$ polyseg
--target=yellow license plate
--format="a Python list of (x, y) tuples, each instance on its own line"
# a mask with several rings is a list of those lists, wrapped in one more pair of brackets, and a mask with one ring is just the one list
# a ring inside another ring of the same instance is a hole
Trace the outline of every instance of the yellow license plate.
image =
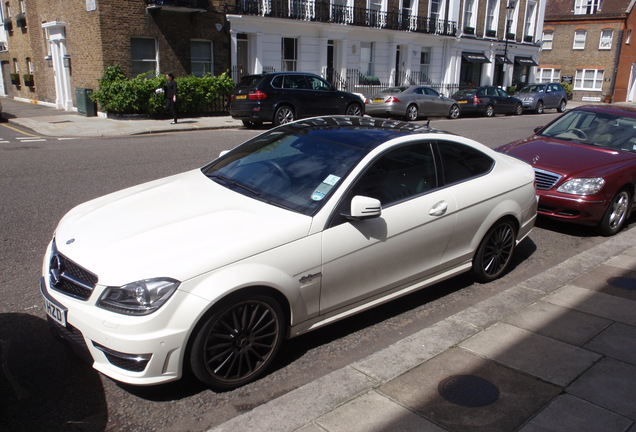
[(463, 100), (458, 101), (459, 104), (464, 104), (468, 102), (464, 100)]
[(248, 97), (245, 95), (237, 95), (236, 98), (238, 100), (245, 99)]
[(375, 103), (380, 103), (384, 101), (384, 99), (382, 98), (377, 98), (372, 101)]

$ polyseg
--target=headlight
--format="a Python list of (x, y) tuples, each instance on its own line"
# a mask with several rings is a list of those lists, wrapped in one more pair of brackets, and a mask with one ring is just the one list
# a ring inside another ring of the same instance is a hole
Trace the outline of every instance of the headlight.
[(147, 315), (153, 313), (163, 305), (174, 293), (180, 284), (180, 282), (176, 280), (168, 278), (155, 278), (135, 282), (119, 287), (107, 287), (97, 303), (97, 306), (115, 312), (128, 315)]
[(558, 192), (577, 195), (592, 195), (597, 193), (601, 190), (604, 185), (605, 181), (603, 178), (576, 178), (568, 181), (562, 185), (557, 189)]

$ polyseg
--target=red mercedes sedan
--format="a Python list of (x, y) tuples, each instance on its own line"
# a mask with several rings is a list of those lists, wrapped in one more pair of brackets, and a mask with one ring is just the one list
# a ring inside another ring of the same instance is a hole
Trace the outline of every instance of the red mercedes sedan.
[(583, 106), (569, 111), (545, 126), (536, 129), (535, 134), (525, 139), (501, 146), (496, 150), (530, 163), (535, 171), (537, 193), (539, 197), (538, 213), (554, 219), (596, 227), (603, 236), (612, 236), (623, 228), (635, 204), (636, 176), (636, 109), (628, 106), (603, 105), (599, 106)]

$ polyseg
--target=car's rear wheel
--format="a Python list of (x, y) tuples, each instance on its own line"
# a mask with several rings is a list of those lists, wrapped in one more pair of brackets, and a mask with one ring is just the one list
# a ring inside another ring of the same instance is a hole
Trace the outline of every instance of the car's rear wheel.
[(494, 107), (491, 105), (487, 105), (485, 112), (485, 116), (488, 117), (493, 117), (494, 115)]
[(624, 189), (616, 194), (612, 200), (601, 221), (599, 228), (600, 233), (605, 236), (611, 236), (619, 232), (624, 227), (631, 208), (632, 200), (631, 194), (628, 190)]
[(405, 119), (406, 118), (407, 121), (413, 121), (417, 120), (419, 115), (417, 106), (414, 104), (412, 104), (407, 107)]
[(473, 259), (472, 270), (474, 277), (481, 282), (488, 282), (496, 279), (504, 273), (511, 262), (516, 243), (516, 226), (512, 221), (504, 219), (496, 223), (486, 234), (482, 240), (477, 250)]
[(537, 102), (535, 109), (535, 113), (538, 114), (542, 114), (544, 111), (544, 105), (542, 101), (541, 100)]
[(223, 391), (239, 387), (255, 379), (263, 373), (273, 360), (282, 343), (285, 327), (281, 306), (272, 298), (262, 295), (253, 295), (246, 299), (236, 299), (222, 303), (214, 309), (195, 334), (190, 353), (190, 366), (195, 376), (214, 390)]
[(517, 103), (515, 107), (515, 115), (522, 115), (523, 113), (523, 107), (521, 103)]
[(567, 104), (568, 103), (564, 100), (562, 100), (559, 105), (557, 109), (558, 112), (561, 113), (565, 112)]
[(285, 105), (280, 107), (276, 110), (274, 115), (273, 122), (274, 126), (286, 124), (291, 122), (295, 120), (295, 114), (293, 108), (289, 106)]
[(363, 114), (363, 110), (361, 105), (356, 103), (351, 103), (347, 108), (345, 114), (349, 116), (362, 116)]
[(458, 105), (455, 104), (451, 106), (449, 113), (448, 118), (452, 119), (456, 119), (459, 117), (460, 113), (460, 109)]

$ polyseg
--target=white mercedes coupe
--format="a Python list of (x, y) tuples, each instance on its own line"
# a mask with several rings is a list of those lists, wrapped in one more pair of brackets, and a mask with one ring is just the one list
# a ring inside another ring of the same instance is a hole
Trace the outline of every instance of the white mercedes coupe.
[(151, 385), (179, 379), (187, 368), (208, 387), (220, 391), (232, 389), (258, 378), (271, 364), (284, 341), (469, 270), (478, 281), (487, 282), (505, 274), (517, 244), (529, 234), (535, 223), (537, 205), (533, 169), (526, 163), (497, 152), (467, 138), (415, 124), (373, 118), (339, 116), (302, 120), (267, 131), (226, 153), (204, 167), (116, 192), (75, 207), (60, 221), (45, 256), (40, 286), (48, 322), (57, 334), (89, 358), (94, 368), (117, 381), (137, 385)]

